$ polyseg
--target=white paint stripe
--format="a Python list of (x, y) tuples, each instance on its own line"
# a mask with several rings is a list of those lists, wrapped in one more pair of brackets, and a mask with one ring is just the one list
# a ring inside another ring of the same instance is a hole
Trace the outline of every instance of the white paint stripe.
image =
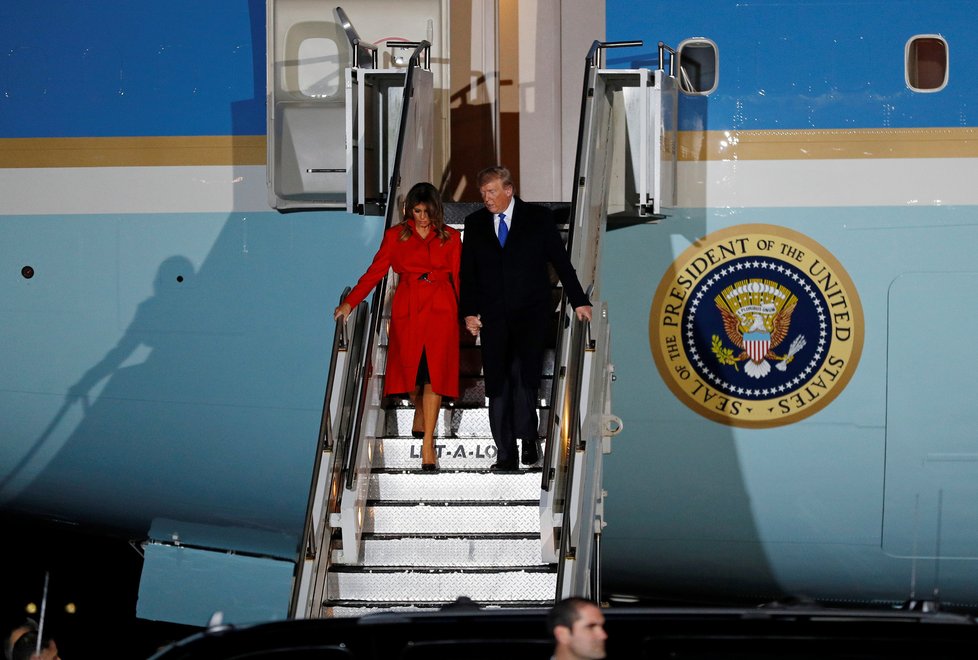
[[(900, 159), (874, 159), (680, 162), (678, 167), (680, 207), (694, 208), (978, 205), (978, 159)], [(268, 211), (265, 166), (142, 167), (94, 168), (38, 168), (0, 169), (0, 215), (131, 213), (245, 212)]]
[(679, 201), (682, 208), (877, 206), (937, 206), (978, 204), (978, 159), (962, 158), (941, 158), (902, 159), (878, 159), (738, 161), (680, 162), (678, 166)]
[(243, 211), (270, 211), (266, 189), (266, 167), (254, 166), (136, 167), (91, 168), (50, 168), (0, 169), (0, 214), (9, 215), (220, 212)]

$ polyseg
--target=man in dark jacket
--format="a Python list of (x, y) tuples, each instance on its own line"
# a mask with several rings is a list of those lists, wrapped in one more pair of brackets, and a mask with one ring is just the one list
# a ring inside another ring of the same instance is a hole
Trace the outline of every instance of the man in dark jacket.
[(470, 333), (481, 336), (483, 366), (491, 429), (498, 453), (492, 470), (512, 470), (518, 468), (516, 438), (523, 439), (522, 462), (527, 465), (536, 464), (538, 435), (537, 402), (544, 350), (554, 311), (548, 264), (554, 267), (579, 320), (591, 320), (591, 307), (579, 281), (549, 210), (541, 206), (524, 202), (516, 197), (509, 171), (502, 167), (490, 167), (479, 173), (478, 184), (485, 208), (471, 214), (465, 219), (460, 276), (460, 312)]

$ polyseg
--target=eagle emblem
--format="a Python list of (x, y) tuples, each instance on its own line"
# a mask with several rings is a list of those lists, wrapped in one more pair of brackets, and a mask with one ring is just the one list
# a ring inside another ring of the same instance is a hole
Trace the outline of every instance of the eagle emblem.
[(772, 369), (768, 360), (775, 360), (777, 370), (786, 371), (795, 354), (804, 348), (806, 342), (803, 335), (799, 335), (793, 340), (786, 353), (780, 355), (774, 351), (788, 337), (792, 314), (798, 302), (797, 297), (786, 287), (779, 283), (765, 279), (750, 279), (737, 282), (723, 289), (713, 300), (721, 315), (724, 329), (727, 337), (739, 351), (725, 347), (717, 335), (713, 335), (713, 352), (721, 364), (732, 365), (736, 369), (738, 363), (744, 362), (744, 371), (748, 376), (758, 379), (768, 375)]

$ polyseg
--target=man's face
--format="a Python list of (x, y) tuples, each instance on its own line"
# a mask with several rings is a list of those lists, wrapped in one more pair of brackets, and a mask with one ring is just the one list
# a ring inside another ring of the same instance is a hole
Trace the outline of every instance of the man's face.
[(591, 605), (585, 605), (578, 609), (579, 618), (574, 622), (570, 630), (562, 626), (555, 629), (555, 633), (564, 635), (564, 639), (557, 639), (569, 648), (575, 658), (590, 660), (598, 660), (606, 657), (605, 648), (605, 642), (607, 635), (603, 627), (605, 619), (598, 607)]
[(496, 214), (505, 211), (509, 204), (514, 194), (513, 186), (509, 185), (504, 186), (502, 180), (498, 178), (493, 178), (480, 187), (480, 193), (485, 206), (491, 213)]

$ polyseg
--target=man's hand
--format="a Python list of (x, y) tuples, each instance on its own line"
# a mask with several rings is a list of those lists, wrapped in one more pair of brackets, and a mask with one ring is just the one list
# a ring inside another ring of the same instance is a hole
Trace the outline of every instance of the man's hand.
[(482, 324), (479, 316), (467, 316), (463, 319), (465, 320), (466, 329), (474, 336), (478, 336)]
[(592, 306), (587, 305), (575, 308), (575, 312), (578, 320), (586, 320), (590, 323), (592, 316)]

